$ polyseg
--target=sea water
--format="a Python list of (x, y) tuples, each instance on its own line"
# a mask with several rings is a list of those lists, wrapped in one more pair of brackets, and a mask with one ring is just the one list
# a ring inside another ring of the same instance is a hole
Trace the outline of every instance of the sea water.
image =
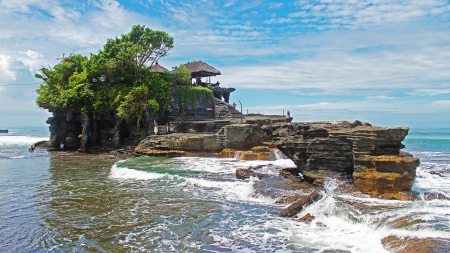
[(81, 154), (59, 151), (50, 153), (41, 149), (29, 153), (28, 146), (37, 141), (47, 139), (49, 135), (47, 128), (13, 128), (9, 134), (0, 134), (0, 252), (390, 252), (380, 241), (388, 236), (423, 238), (450, 238), (450, 201), (445, 199), (427, 200), (427, 194), (440, 194), (450, 199), (450, 129), (412, 129), (404, 142), (406, 150), (422, 160), (412, 189), (423, 198), (416, 201), (401, 201), (370, 198), (366, 195), (342, 190), (342, 183), (334, 180), (326, 180), (322, 198), (299, 213), (298, 218), (309, 213), (316, 218), (310, 223), (300, 222), (295, 219), (279, 217), (279, 212), (289, 204), (276, 202), (277, 198), (261, 194), (254, 189), (261, 179), (251, 177), (246, 180), (238, 180), (235, 176), (236, 169), (262, 165), (261, 171), (268, 175), (276, 175), (280, 169), (295, 166), (290, 159), (279, 159), (275, 161), (242, 161), (234, 159), (188, 157), (174, 158), (141, 157), (120, 161), (110, 159), (105, 156)]

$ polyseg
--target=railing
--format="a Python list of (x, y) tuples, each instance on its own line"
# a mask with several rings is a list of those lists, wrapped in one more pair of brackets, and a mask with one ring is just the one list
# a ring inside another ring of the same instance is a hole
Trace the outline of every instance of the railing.
[(164, 125), (162, 126), (158, 126), (158, 133), (156, 134), (167, 134), (166, 130), (166, 126)]

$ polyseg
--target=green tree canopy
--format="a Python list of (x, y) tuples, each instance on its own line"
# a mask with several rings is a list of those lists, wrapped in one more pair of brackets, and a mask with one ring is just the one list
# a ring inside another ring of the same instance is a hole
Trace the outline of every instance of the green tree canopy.
[(88, 57), (79, 55), (71, 55), (55, 66), (47, 68), (43, 67), (36, 76), (44, 81), (37, 90), (38, 96), (36, 102), (40, 107), (52, 110), (71, 110), (75, 112), (106, 112), (112, 110), (128, 121), (140, 118), (144, 106), (147, 102), (154, 112), (165, 110), (170, 98), (170, 89), (177, 81), (176, 77), (166, 73), (162, 74), (150, 72), (149, 68), (162, 57), (166, 56), (168, 51), (173, 47), (173, 38), (163, 31), (156, 31), (140, 25), (135, 25), (129, 33), (123, 35), (119, 38), (109, 39), (101, 50), (96, 54), (92, 54)]

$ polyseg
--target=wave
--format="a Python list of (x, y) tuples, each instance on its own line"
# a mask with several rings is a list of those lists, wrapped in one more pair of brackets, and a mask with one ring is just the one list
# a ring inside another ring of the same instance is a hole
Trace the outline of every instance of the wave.
[(0, 136), (0, 146), (13, 146), (26, 145), (30, 145), (39, 141), (43, 141), (47, 139), (42, 137), (21, 136)]
[(248, 180), (237, 180), (218, 178), (218, 180), (201, 178), (202, 177), (189, 177), (178, 175), (173, 175), (166, 173), (160, 173), (131, 169), (127, 167), (121, 167), (119, 161), (111, 167), (110, 178), (118, 180), (126, 180), (130, 179), (135, 180), (159, 180), (164, 179), (190, 190), (194, 194), (198, 194), (204, 197), (217, 200), (240, 201), (263, 203), (271, 204), (275, 203), (275, 199), (269, 197), (256, 195), (252, 194), (254, 190), (253, 185), (258, 179), (253, 177)]

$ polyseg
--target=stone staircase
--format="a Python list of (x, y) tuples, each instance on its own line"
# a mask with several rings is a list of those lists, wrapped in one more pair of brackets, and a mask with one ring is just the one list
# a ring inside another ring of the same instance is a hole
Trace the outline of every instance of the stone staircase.
[(222, 147), (226, 148), (226, 141), (227, 143), (226, 137), (224, 133), (224, 128), (221, 128), (217, 133), (218, 138), (219, 142), (220, 143)]
[(225, 126), (230, 125), (230, 121), (228, 120), (215, 120), (214, 123), (214, 132), (218, 132)]
[(233, 119), (239, 119), (243, 118), (243, 116), (240, 111), (237, 110), (230, 106), (228, 107)]

